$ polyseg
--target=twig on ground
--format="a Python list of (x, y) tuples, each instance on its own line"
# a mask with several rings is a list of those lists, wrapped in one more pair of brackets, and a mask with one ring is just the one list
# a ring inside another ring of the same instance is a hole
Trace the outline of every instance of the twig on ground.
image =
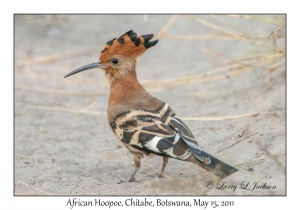
[(241, 138), (244, 137), (247, 132), (249, 127), (251, 123), (248, 123), (248, 124), (241, 135), (237, 135)]
[(26, 186), (41, 192), (48, 195), (53, 195), (50, 193), (40, 189), (27, 184), (19, 180), (16, 179), (14, 180)]
[(218, 153), (227, 149), (235, 145), (248, 138), (258, 133), (258, 132), (255, 133), (250, 135), (244, 138), (229, 146), (221, 150), (217, 151), (217, 153)]
[(57, 107), (53, 107), (38, 105), (32, 105), (19, 103), (15, 103), (16, 106), (29, 108), (38, 109), (50, 110), (57, 111), (70, 112), (82, 114), (86, 114), (101, 115), (107, 115), (106, 112), (91, 111), (85, 110), (80, 110), (72, 109)]
[(232, 116), (222, 117), (181, 117), (182, 120), (191, 120), (208, 121), (216, 121), (229, 120), (239, 118), (254, 116), (254, 117), (258, 115), (260, 113), (251, 113), (249, 114), (245, 114)]
[(269, 156), (256, 159), (254, 159), (241, 163), (233, 165), (234, 166), (242, 165), (248, 163), (257, 161), (266, 159), (275, 157), (287, 154), (285, 153), (279, 153), (281, 154), (277, 154)]

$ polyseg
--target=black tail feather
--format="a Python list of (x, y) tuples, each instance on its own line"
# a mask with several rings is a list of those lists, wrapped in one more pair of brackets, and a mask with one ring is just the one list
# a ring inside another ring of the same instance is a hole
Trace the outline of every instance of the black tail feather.
[(222, 179), (238, 171), (238, 169), (234, 168), (234, 167), (227, 164), (211, 155), (203, 151), (201, 151), (205, 154), (203, 155), (210, 160), (210, 162), (204, 161), (205, 162), (198, 160), (196, 157), (195, 160), (192, 162), (194, 163), (214, 174)]

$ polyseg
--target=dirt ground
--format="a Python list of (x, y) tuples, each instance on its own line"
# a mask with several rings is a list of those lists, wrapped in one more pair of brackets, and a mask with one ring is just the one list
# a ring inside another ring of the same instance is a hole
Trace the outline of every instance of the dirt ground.
[[(15, 127), (14, 150), (14, 195), (286, 195), (286, 101), (285, 36), (285, 16), (229, 16), (197, 15), (191, 16), (153, 15), (15, 15)], [(145, 157), (136, 176), (138, 182), (128, 183), (129, 178), (134, 169), (132, 156), (114, 135), (109, 128), (106, 115), (109, 87), (101, 70), (93, 70), (84, 72), (65, 79), (65, 75), (76, 68), (97, 61), (105, 42), (132, 29), (140, 35), (154, 33), (160, 40), (157, 45), (146, 52), (139, 60), (137, 70), (139, 80), (152, 94), (168, 103), (190, 128), (201, 146), (205, 151), (236, 167), (239, 171), (219, 182), (213, 175), (193, 164), (171, 159), (166, 168), (166, 178), (159, 179), (156, 175), (162, 164), (162, 157)], [(239, 186), (249, 183), (248, 190)], [(256, 183), (260, 188), (253, 189)]]

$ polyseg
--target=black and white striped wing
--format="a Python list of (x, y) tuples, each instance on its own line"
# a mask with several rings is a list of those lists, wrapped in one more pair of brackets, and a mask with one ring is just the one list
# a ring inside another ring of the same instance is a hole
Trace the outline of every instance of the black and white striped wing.
[[(199, 161), (203, 161), (207, 160), (204, 155), (193, 135), (187, 126), (179, 119), (168, 105), (166, 104), (156, 112), (143, 110), (133, 110), (118, 116), (111, 125), (114, 132), (122, 142), (146, 153), (153, 153), (158, 155), (170, 157), (182, 160), (185, 160), (190, 157), (192, 153)], [(161, 112), (162, 109), (166, 111)]]
[(182, 160), (186, 160), (191, 154), (190, 150), (179, 134), (175, 130), (161, 122), (160, 113), (152, 113), (139, 110), (134, 110), (123, 115), (116, 120), (112, 127), (113, 131), (122, 142), (146, 153), (153, 153), (158, 155), (170, 157)]
[(204, 161), (203, 162), (208, 160), (209, 161), (207, 158), (205, 158), (204, 152), (200, 149), (199, 145), (192, 133), (186, 124), (180, 119), (176, 117), (172, 118), (170, 118), (169, 125), (176, 130), (176, 131), (180, 136), (184, 142), (192, 152), (196, 158), (200, 161)]
[[(158, 155), (170, 157), (182, 160), (186, 160), (191, 154), (191, 152), (178, 133), (176, 132), (168, 126), (163, 124), (160, 122), (156, 122), (151, 125), (144, 127), (136, 131), (137, 135), (132, 137), (128, 143), (132, 146), (143, 151), (157, 154)], [(121, 140), (124, 141), (125, 139)]]

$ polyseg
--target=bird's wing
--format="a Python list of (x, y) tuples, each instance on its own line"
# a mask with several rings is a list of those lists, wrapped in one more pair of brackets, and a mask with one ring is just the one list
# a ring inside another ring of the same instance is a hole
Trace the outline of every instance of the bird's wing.
[(199, 161), (205, 161), (205, 156), (203, 152), (200, 148), (198, 143), (192, 133), (188, 127), (180, 118), (174, 117), (169, 119), (169, 124), (172, 128), (176, 130), (176, 131), (180, 136), (194, 155)]
[(200, 162), (207, 163), (207, 155), (200, 148), (192, 133), (185, 123), (179, 119), (169, 105), (163, 102), (157, 109), (152, 110), (140, 109), (136, 109), (121, 113), (114, 117), (114, 120), (110, 123), (113, 131), (122, 142), (145, 152), (146, 153), (153, 153), (159, 155), (171, 157), (178, 159), (185, 160), (193, 154)]
[(145, 152), (146, 153), (153, 153), (158, 155), (170, 157), (182, 160), (186, 160), (191, 155), (191, 151), (187, 145), (176, 131), (169, 126), (162, 123), (161, 119), (159, 114), (152, 113), (146, 111), (134, 110), (118, 117), (115, 122), (111, 126), (114, 132), (122, 142)]

